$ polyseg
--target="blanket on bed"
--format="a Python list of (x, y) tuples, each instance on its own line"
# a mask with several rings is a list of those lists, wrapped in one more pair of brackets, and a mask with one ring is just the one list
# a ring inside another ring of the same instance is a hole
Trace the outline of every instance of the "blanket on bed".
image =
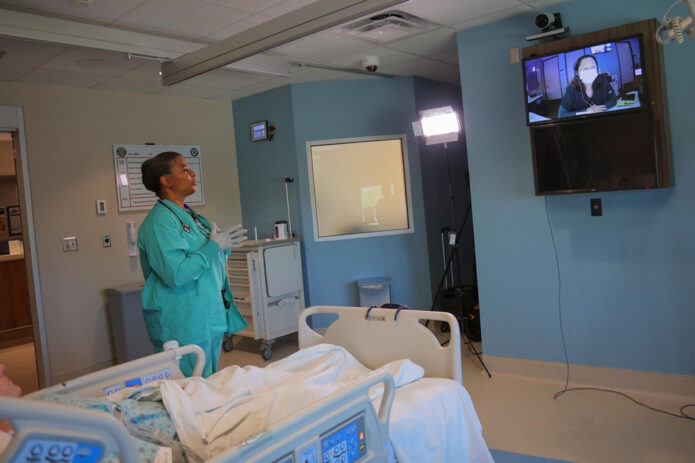
[[(195, 456), (206, 460), (266, 430), (276, 422), (296, 411), (341, 388), (376, 371), (366, 368), (342, 347), (325, 344), (320, 344), (300, 351), (265, 368), (232, 366), (224, 369), (206, 379), (197, 378), (186, 381), (168, 381), (161, 383), (160, 389), (163, 401), (175, 425), (179, 439)], [(378, 370), (387, 370), (394, 377), (397, 387), (422, 378), (424, 370), (407, 359), (389, 363)], [(376, 388), (370, 394), (374, 399), (384, 392)]]

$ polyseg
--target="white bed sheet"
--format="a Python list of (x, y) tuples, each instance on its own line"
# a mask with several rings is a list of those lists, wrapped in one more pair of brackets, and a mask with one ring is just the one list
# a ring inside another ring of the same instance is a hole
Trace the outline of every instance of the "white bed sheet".
[[(182, 442), (204, 459), (208, 459), (271, 427), (277, 421), (342, 387), (373, 372), (360, 363), (342, 347), (322, 344), (302, 350), (265, 368), (247, 367), (229, 367), (206, 379), (198, 378), (188, 381), (165, 381), (161, 386), (162, 397)], [(406, 359), (392, 362), (381, 368), (394, 376), (397, 388), (390, 420), (391, 459), (400, 463), (443, 462), (466, 462), (485, 463), (493, 461), (482, 436), (482, 430), (469, 395), (459, 383), (447, 379), (423, 378), (423, 369)], [(381, 390), (371, 390), (370, 394), (377, 408), (381, 399)]]
[[(470, 396), (462, 385), (450, 379), (434, 378), (424, 378), (397, 389), (391, 411), (389, 434), (391, 447), (389, 451), (389, 463), (451, 463), (455, 462), (488, 463), (494, 462), (482, 434), (482, 428)], [(380, 398), (372, 402), (378, 407)]]

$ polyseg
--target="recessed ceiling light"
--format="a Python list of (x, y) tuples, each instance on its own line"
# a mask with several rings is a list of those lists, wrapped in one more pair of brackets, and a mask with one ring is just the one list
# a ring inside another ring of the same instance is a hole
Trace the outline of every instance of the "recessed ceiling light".
[(73, 0), (73, 4), (77, 6), (83, 7), (86, 6), (90, 6), (92, 5), (94, 0)]

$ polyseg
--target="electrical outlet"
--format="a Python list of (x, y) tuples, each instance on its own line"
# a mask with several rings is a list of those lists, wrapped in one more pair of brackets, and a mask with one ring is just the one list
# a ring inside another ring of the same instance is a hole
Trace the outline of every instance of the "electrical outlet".
[(62, 244), (63, 252), (74, 252), (78, 250), (77, 238), (75, 237), (66, 237), (62, 239)]
[(602, 216), (602, 208), (601, 199), (599, 198), (591, 198), (590, 201), (591, 216)]
[(103, 247), (106, 248), (111, 247), (111, 239), (109, 234), (104, 234), (103, 236), (102, 234), (102, 239)]

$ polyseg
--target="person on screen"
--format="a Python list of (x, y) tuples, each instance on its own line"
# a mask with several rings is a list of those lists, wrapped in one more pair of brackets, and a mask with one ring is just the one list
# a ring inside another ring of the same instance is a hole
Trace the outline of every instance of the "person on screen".
[(617, 104), (617, 98), (611, 84), (611, 79), (608, 74), (599, 72), (597, 59), (592, 55), (582, 55), (574, 64), (574, 78), (567, 87), (558, 111), (559, 118), (574, 116), (578, 113), (594, 113), (603, 112)]

